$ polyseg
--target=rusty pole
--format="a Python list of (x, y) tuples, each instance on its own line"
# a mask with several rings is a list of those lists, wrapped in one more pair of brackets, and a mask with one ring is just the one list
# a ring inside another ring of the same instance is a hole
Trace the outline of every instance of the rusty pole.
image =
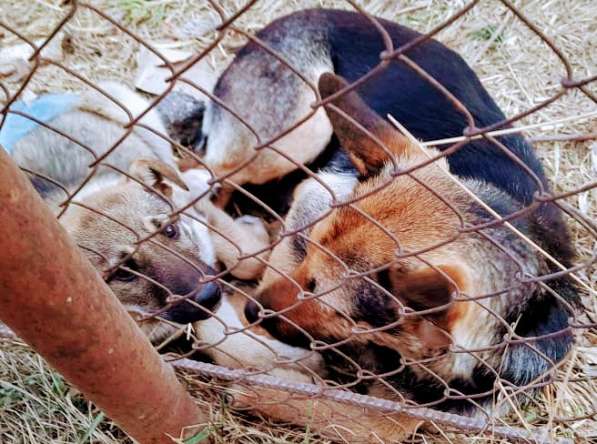
[(5, 151), (0, 146), (0, 319), (11, 328), (130, 435), (142, 444), (173, 443), (168, 435), (178, 438), (185, 427), (206, 423), (206, 418), (177, 379), (171, 366), (164, 362), (89, 262), (85, 258)]

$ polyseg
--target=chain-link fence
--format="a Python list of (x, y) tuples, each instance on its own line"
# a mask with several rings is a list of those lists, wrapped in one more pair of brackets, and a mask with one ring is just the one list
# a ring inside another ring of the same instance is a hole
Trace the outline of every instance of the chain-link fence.
[[(585, 63), (573, 60), (525, 12), (525, 5), (502, 0), (489, 5), (499, 11), (500, 23), (471, 32), (478, 42), (466, 59), (475, 67), (506, 38), (510, 26), (519, 26), (521, 60), (490, 59), (510, 68), (517, 62), (538, 69), (548, 59), (553, 81), (527, 102), (512, 100), (517, 110), (504, 117), (463, 62), (431, 38), (457, 35), (463, 21), (488, 6), (477, 1), (454, 4), (412, 4), (389, 11), (374, 2), (333, 3), (357, 15), (301, 13), (267, 28), (267, 6), (253, 0), (241, 5), (207, 1), (183, 24), (170, 18), (184, 2), (121, 2), (99, 6), (81, 1), (39, 2), (29, 5), (28, 23), (13, 22), (15, 11), (2, 12), (2, 130), (0, 140), (141, 327), (177, 369), (227, 382), (228, 397), (238, 409), (314, 431), (322, 440), (389, 442), (407, 438), (450, 441), (459, 432), (478, 439), (537, 442), (566, 438), (579, 442), (594, 432), (595, 255), (594, 170), (567, 179), (559, 167), (563, 149), (585, 150), (594, 138), (594, 77)], [(546, 156), (547, 180), (530, 144), (521, 133), (555, 151)], [(377, 18), (376, 13), (395, 20), (412, 16), (417, 35)], [(500, 102), (517, 95), (527, 89), (504, 82)], [(567, 109), (555, 118), (545, 111), (561, 103)], [(395, 100), (405, 100), (403, 115), (393, 115)], [(277, 16), (313, 5), (283, 6)], [(581, 131), (558, 131), (581, 121)], [(185, 41), (193, 40), (194, 54), (183, 51)], [(33, 12), (52, 10), (51, 20)], [(527, 43), (537, 59), (528, 60)]]

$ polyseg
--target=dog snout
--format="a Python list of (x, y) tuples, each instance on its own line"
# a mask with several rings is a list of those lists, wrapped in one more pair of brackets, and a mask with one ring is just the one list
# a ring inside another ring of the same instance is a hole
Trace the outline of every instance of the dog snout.
[(203, 285), (194, 299), (198, 304), (212, 312), (216, 307), (217, 307), (221, 300), (221, 289), (220, 285), (216, 282), (211, 281)]
[[(275, 338), (290, 345), (305, 348), (309, 348), (310, 340), (302, 331), (294, 326), (293, 323), (276, 315), (263, 317), (261, 314), (262, 309), (259, 303), (249, 300), (245, 306), (244, 313), (248, 322), (252, 324), (257, 323)], [(292, 311), (284, 313), (284, 317), (292, 319)], [(263, 310), (276, 309), (264, 304)], [(258, 298), (261, 304), (262, 299)]]
[(207, 319), (211, 316), (221, 300), (221, 288), (217, 282), (210, 282), (203, 285), (191, 296), (185, 300), (180, 302), (168, 310), (163, 317), (173, 322), (183, 324), (192, 323)]

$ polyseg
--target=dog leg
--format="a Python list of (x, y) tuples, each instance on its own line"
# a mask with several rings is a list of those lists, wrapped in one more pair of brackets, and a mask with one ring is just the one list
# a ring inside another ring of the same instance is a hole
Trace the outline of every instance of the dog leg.
[[(252, 216), (244, 216), (234, 219), (223, 210), (214, 205), (206, 194), (194, 206), (195, 210), (202, 214), (213, 228), (210, 232), (217, 257), (225, 266), (235, 278), (246, 280), (256, 279), (260, 277), (265, 266), (259, 259), (254, 258), (238, 259), (244, 256), (266, 249), (270, 242), (269, 235), (262, 220)], [(211, 176), (206, 170), (198, 169), (191, 169), (182, 173), (182, 177), (194, 196), (205, 194), (209, 189), (208, 182)], [(264, 251), (257, 256), (265, 261), (269, 256), (269, 251)]]

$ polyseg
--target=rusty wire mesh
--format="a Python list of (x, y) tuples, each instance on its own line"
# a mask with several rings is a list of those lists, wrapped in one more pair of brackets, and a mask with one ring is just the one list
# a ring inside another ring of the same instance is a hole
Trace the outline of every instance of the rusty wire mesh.
[[(184, 65), (174, 64), (149, 41), (130, 30), (123, 18), (116, 19), (92, 3), (70, 1), (53, 4), (62, 17), (40, 41), (26, 35), (13, 23), (0, 21), (4, 35), (31, 48), (26, 75), (17, 80), (1, 80), (3, 124), (9, 114), (22, 116), (59, 135), (94, 157), (85, 179), (74, 187), (68, 187), (41, 173), (25, 169), (34, 180), (48, 181), (65, 192), (57, 207), (57, 218), (62, 218), (69, 206), (77, 206), (134, 236), (128, 253), (116, 262), (104, 256), (100, 271), (109, 282), (121, 270), (159, 286), (166, 294), (162, 306), (139, 321), (172, 324), (160, 317), (192, 294), (178, 295), (177, 291), (126, 265), (127, 261), (139, 253), (142, 246), (150, 244), (170, 260), (186, 264), (202, 276), (199, 287), (217, 280), (227, 294), (233, 294), (242, 301), (254, 301), (253, 288), (228, 277), (238, 263), (211, 273), (201, 261), (201, 255), (184, 255), (161, 239), (163, 224), (143, 233), (80, 199), (77, 194), (94, 180), (101, 166), (142, 185), (148, 193), (154, 193), (170, 205), (167, 221), (175, 223), (182, 214), (209, 228), (212, 234), (227, 240), (239, 263), (254, 257), (266, 268), (291, 281), (289, 273), (267, 257), (286, 238), (300, 237), (308, 245), (342, 263), (347, 272), (337, 287), (314, 293), (293, 281), (299, 288), (298, 305), (315, 300), (335, 311), (323, 298), (339, 287), (358, 280), (369, 281), (379, 269), (353, 269), (322, 245), (309, 237), (308, 229), (329, 217), (334, 208), (349, 208), (378, 229), (380, 235), (392, 237), (400, 252), (400, 239), (359, 207), (359, 202), (382, 190), (386, 182), (366, 194), (346, 200), (332, 198), (329, 211), (299, 229), (285, 226), (284, 217), (266, 204), (263, 197), (235, 183), (233, 176), (268, 151), (282, 155), (299, 170), (331, 191), (312, 170), (276, 148), (276, 143), (315, 114), (320, 108), (356, 88), (385, 68), (389, 60), (398, 60), (407, 64), (448, 100), (466, 119), (467, 127), (464, 133), (449, 140), (425, 141), (422, 145), (429, 147), (450, 145), (438, 154), (408, 170), (395, 171), (390, 182), (405, 174), (414, 180), (416, 171), (437, 160), (459, 150), (467, 141), (480, 137), (492, 143), (521, 168), (539, 185), (532, 203), (510, 215), (500, 215), (485, 207), (495, 220), (476, 226), (462, 224), (455, 237), (436, 245), (428, 245), (418, 251), (403, 251), (395, 258), (415, 257), (432, 268), (439, 270), (423, 257), (427, 251), (441, 247), (468, 233), (476, 232), (499, 250), (500, 244), (483, 232), (494, 227), (505, 227), (517, 236), (548, 264), (551, 272), (543, 275), (521, 276), (517, 285), (538, 285), (568, 306), (568, 301), (545, 283), (567, 274), (583, 296), (584, 307), (572, 309), (573, 315), (567, 330), (531, 338), (520, 337), (509, 327), (507, 336), (485, 349), (467, 350), (449, 349), (449, 354), (467, 353), (473, 356), (489, 351), (500, 354), (511, 345), (524, 342), (532, 349), (538, 340), (572, 332), (585, 345), (592, 340), (588, 332), (596, 326), (593, 309), (595, 251), (585, 254), (572, 266), (566, 266), (516, 228), (516, 221), (541, 205), (551, 201), (583, 235), (594, 241), (597, 234), (593, 219), (570, 204), (570, 198), (593, 191), (597, 185), (594, 179), (557, 193), (544, 188), (540, 179), (498, 140), (499, 135), (528, 130), (534, 125), (512, 129), (510, 125), (542, 110), (574, 91), (594, 104), (597, 100), (591, 88), (596, 76), (586, 77), (577, 73), (563, 51), (524, 14), (523, 9), (506, 0), (495, 1), (508, 10), (513, 20), (523, 23), (533, 35), (544, 43), (543, 51), (555, 54), (562, 74), (559, 84), (532, 106), (502, 121), (486, 127), (478, 127), (473, 116), (459, 100), (408, 57), (408, 51), (450, 27), (459, 27), (459, 19), (479, 6), (478, 0), (469, 2), (421, 36), (400, 47), (395, 47), (383, 25), (358, 2), (346, 1), (346, 7), (366, 16), (386, 45), (378, 63), (359, 79), (331, 97), (313, 102), (311, 111), (274, 136), (264, 139), (231, 106), (184, 74), (196, 64), (214, 56), (227, 37), (240, 36), (265, 50), (316, 92), (318, 88), (287, 60), (260, 40), (237, 24), (240, 18), (259, 3), (254, 0), (236, 8), (224, 7), (214, 0), (206, 6), (219, 23), (197, 53)], [(268, 404), (284, 405), (298, 416), (304, 414), (305, 400), (333, 401), (334, 415), (326, 417), (328, 422), (343, 424), (359, 423), (379, 425), (384, 418), (389, 424), (396, 423), (395, 415), (427, 421), (429, 431), (444, 436), (447, 430), (466, 432), (472, 436), (487, 435), (510, 441), (543, 442), (556, 437), (542, 425), (548, 423), (559, 431), (558, 437), (576, 438), (574, 424), (584, 420), (595, 420), (595, 407), (579, 412), (561, 410), (556, 413), (542, 411), (533, 393), (538, 389), (549, 393), (551, 384), (590, 383), (595, 378), (588, 365), (579, 365), (576, 350), (573, 359), (551, 364), (550, 376), (516, 387), (501, 378), (491, 390), (497, 404), (513, 407), (514, 416), (500, 418), (499, 409), (482, 408), (473, 418), (435, 410), (434, 406), (440, 402), (467, 398), (439, 376), (443, 397), (422, 406), (406, 399), (388, 382), (394, 374), (410, 367), (424, 368), (431, 374), (434, 357), (417, 360), (400, 360), (395, 370), (381, 375), (361, 366), (340, 350), (346, 340), (328, 344), (311, 337), (312, 352), (291, 363), (277, 352), (261, 330), (250, 333), (255, 346), (271, 350), (271, 363), (265, 368), (248, 367), (242, 356), (230, 356), (225, 346), (230, 337), (248, 334), (251, 325), (224, 328), (218, 340), (206, 343), (195, 328), (173, 326), (173, 337), (186, 336), (194, 341), (192, 349), (169, 354), (173, 364), (188, 371), (236, 383), (247, 395), (241, 408), (269, 412)], [(76, 66), (44, 56), (44, 50), (70, 26), (76, 26), (79, 14), (91, 14), (99, 25), (114, 29), (114, 39), (129, 39), (158, 57), (170, 72), (167, 89), (151, 98), (144, 112), (135, 115), (127, 107), (77, 70)], [(216, 171), (193, 149), (141, 121), (181, 83), (208, 97), (250, 129), (256, 139), (251, 156), (223, 173)], [(107, 98), (128, 115), (120, 136), (111, 147), (91, 147), (48, 123), (10, 107), (30, 89), (33, 80), (47, 67), (53, 67), (55, 75), (71, 79), (85, 90), (93, 90)], [(209, 187), (182, 207), (176, 207), (168, 197), (150, 188), (125, 169), (111, 164), (109, 156), (119, 150), (122, 143), (139, 129), (144, 129), (172, 145), (178, 156), (210, 171)], [(222, 186), (233, 191), (269, 222), (272, 235), (271, 244), (258, 251), (244, 252), (227, 234), (192, 211), (197, 202), (208, 199)], [(314, 353), (334, 349), (352, 365), (350, 373), (337, 380), (317, 374), (305, 363)], [(465, 219), (448, 196), (438, 193), (431, 184), (421, 184), (461, 220)], [(535, 421), (520, 420), (519, 403), (523, 400), (541, 411)], [(356, 392), (373, 381), (387, 388), (386, 398)], [(491, 294), (457, 295), (458, 300), (471, 302), (498, 297), (510, 289), (504, 288)], [(393, 325), (384, 325), (364, 331), (362, 325), (352, 322), (354, 337), (390, 329)], [(556, 136), (555, 140), (591, 140), (595, 133)], [(220, 349), (233, 369), (218, 365), (213, 349)], [(215, 308), (211, 320), (214, 326), (226, 327), (226, 320)], [(293, 371), (302, 372), (312, 383), (292, 380)], [(261, 311), (266, 318), (284, 316), (288, 308), (281, 312)], [(160, 349), (172, 351), (170, 336), (159, 344)], [(103, 256), (86, 244), (82, 246), (89, 255)], [(212, 355), (213, 363), (201, 362), (201, 354)], [(337, 433), (350, 442), (350, 429)], [(478, 197), (469, 191), (472, 200), (483, 206)], [(292, 370), (288, 373), (276, 372), (279, 368)], [(415, 311), (404, 316), (421, 315)], [(576, 113), (570, 110), (571, 121)]]

